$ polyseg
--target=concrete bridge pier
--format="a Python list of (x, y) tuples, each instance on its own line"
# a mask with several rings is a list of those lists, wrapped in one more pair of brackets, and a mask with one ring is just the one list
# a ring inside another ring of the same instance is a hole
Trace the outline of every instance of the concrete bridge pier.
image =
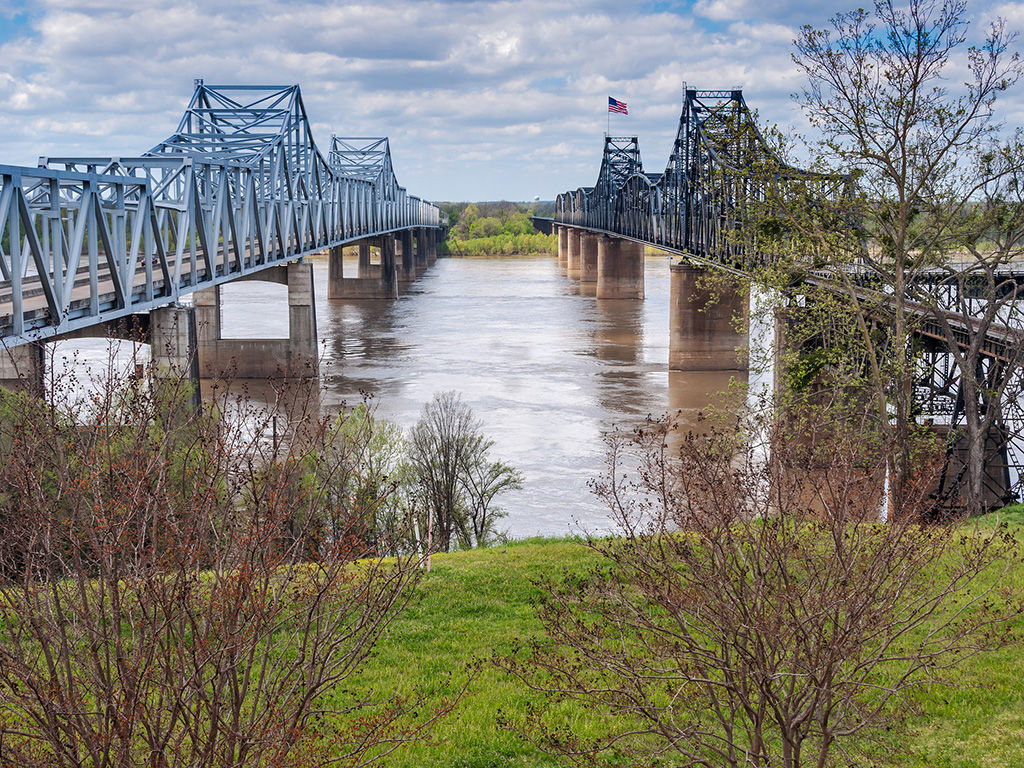
[(569, 278), (578, 280), (580, 277), (581, 234), (580, 230), (573, 228), (569, 228), (567, 238), (567, 274)]
[(716, 296), (698, 280), (705, 270), (684, 263), (671, 265), (669, 370), (682, 371), (722, 371), (747, 369), (744, 351), (749, 343), (749, 333), (737, 331), (736, 318), (746, 316), (749, 310), (749, 297), (737, 287), (732, 288), (725, 284), (716, 285)]
[(162, 371), (181, 383), (187, 378), (191, 385), (190, 404), (197, 412), (201, 406), (200, 371), (198, 349), (198, 327), (196, 307), (167, 306), (151, 310), (149, 321), (149, 337), (153, 367), (159, 375)]
[(417, 278), (415, 255), (413, 241), (413, 233), (411, 229), (407, 229), (395, 234), (396, 243), (400, 257), (400, 270), (398, 278), (399, 282), (403, 284), (413, 283)]
[(437, 239), (438, 231), (432, 228), (424, 230), (426, 236), (425, 245), (426, 259), (428, 267), (434, 265), (437, 259)]
[(596, 295), (597, 299), (645, 299), (644, 281), (644, 246), (640, 243), (598, 234), (597, 238), (597, 281)]
[(419, 228), (415, 230), (415, 266), (417, 278), (423, 275), (427, 270), (429, 266), (427, 258), (427, 241), (429, 237), (429, 230), (425, 228)]
[(564, 226), (556, 226), (555, 227), (557, 238), (557, 248), (558, 266), (562, 268), (567, 268), (568, 264), (568, 238), (569, 228)]
[(358, 242), (358, 254), (357, 279), (366, 279), (377, 276), (371, 265), (371, 247), (372, 243), (368, 238)]
[[(319, 376), (312, 264), (292, 263), (256, 273), (251, 279), (275, 282), (287, 285), (289, 310), (289, 339), (226, 339), (222, 338), (220, 285), (194, 292), (198, 345), (198, 358), (200, 374), (205, 377), (215, 378), (224, 376), (242, 379), (255, 379), (273, 377), (298, 378), (315, 378)], [(154, 350), (158, 346), (154, 330)]]
[(582, 233), (580, 240), (580, 283), (598, 283), (598, 244), (600, 236), (592, 233)]
[(45, 345), (41, 341), (0, 349), (0, 387), (24, 390), (40, 396), (44, 390), (45, 370)]
[(332, 298), (338, 293), (343, 292), (345, 279), (344, 275), (343, 258), (344, 247), (340, 245), (332, 247), (328, 250), (328, 298)]
[(398, 273), (396, 259), (396, 238), (391, 235), (384, 235), (379, 240), (380, 259), (379, 296), (368, 296), (364, 298), (398, 299)]
[[(393, 299), (398, 297), (398, 288), (394, 236), (385, 235), (378, 238), (366, 239), (358, 242), (359, 256), (357, 278), (345, 278), (342, 274), (340, 252), (342, 248), (331, 249), (328, 283), (328, 299)], [(378, 245), (380, 252), (380, 265), (372, 265), (371, 260), (371, 245)], [(334, 253), (336, 249), (339, 253), (336, 269)]]

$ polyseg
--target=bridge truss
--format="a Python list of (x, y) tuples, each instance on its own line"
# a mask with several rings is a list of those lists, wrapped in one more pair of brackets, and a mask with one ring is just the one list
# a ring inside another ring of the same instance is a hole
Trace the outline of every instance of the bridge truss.
[[(806, 171), (782, 162), (763, 138), (740, 90), (701, 91), (687, 88), (676, 138), (665, 171), (647, 174), (643, 168), (637, 137), (607, 137), (597, 184), (563, 193), (556, 198), (555, 223), (616, 235), (675, 252), (694, 263), (742, 274), (747, 267), (765, 262), (772, 250), (759, 240), (759, 227), (749, 225), (771, 220), (773, 207), (818, 200), (836, 201), (853, 193), (850, 176)], [(998, 409), (999, 417), (988, 446), (988, 480), (1020, 499), (1024, 494), (1024, 375), (1020, 365), (1006, 363), (1020, 360), (1024, 318), (1017, 317), (1024, 308), (1013, 304), (1005, 313), (1017, 319), (984, 332), (980, 369), (973, 374), (981, 384), (983, 398), (996, 391), (1005, 393), (1000, 401), (982, 402), (982, 410)], [(915, 332), (919, 372), (914, 394), (919, 419), (945, 427), (953, 437), (964, 420), (964, 404), (957, 367), (944, 333), (921, 312)], [(969, 344), (972, 312), (979, 309), (979, 299), (947, 273), (922, 277), (939, 299), (949, 325), (963, 327), (956, 342), (963, 347)], [(1001, 289), (1024, 297), (1024, 270), (999, 275)], [(954, 462), (948, 462), (941, 491), (954, 494), (963, 479)], [(811, 283), (836, 283), (835, 276), (815, 271), (811, 255), (805, 279)], [(869, 293), (876, 280), (864, 271), (853, 280)], [(884, 309), (885, 297), (879, 292), (875, 305)], [(950, 438), (949, 455), (955, 451)]]
[(193, 291), (257, 272), (333, 246), (411, 228), (441, 227), (439, 208), (407, 193), (395, 178), (387, 139), (334, 139), (326, 159), (316, 146), (298, 86), (211, 86), (199, 81), (175, 134), (139, 156), (95, 158), (69, 157), (41, 158), (38, 168), (0, 166), (0, 342), (8, 347), (52, 337), (175, 302)]
[(666, 168), (660, 173), (645, 173), (636, 137), (607, 137), (597, 184), (558, 195), (556, 203), (555, 221), (619, 235), (683, 252), (693, 259), (731, 268), (749, 258), (760, 258), (762, 250), (751, 231), (741, 225), (754, 209), (763, 215), (785, 182), (798, 182), (819, 197), (837, 198), (847, 192), (849, 180), (846, 176), (813, 173), (782, 163), (764, 141), (740, 90), (702, 91), (687, 89), (676, 137)]

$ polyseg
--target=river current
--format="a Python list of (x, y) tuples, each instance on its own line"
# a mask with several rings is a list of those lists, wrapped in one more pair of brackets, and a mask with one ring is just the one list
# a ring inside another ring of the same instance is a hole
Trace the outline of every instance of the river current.
[[(362, 391), (373, 394), (378, 414), (408, 430), (416, 421), (424, 404), (438, 392), (456, 389), (480, 420), (485, 434), (495, 442), (491, 453), (524, 473), (524, 487), (498, 498), (507, 515), (497, 526), (514, 538), (610, 531), (609, 513), (587, 484), (604, 471), (606, 433), (616, 428), (630, 429), (648, 417), (679, 410), (691, 423), (728, 385), (732, 373), (670, 372), (667, 368), (669, 337), (669, 259), (654, 255), (646, 257), (645, 301), (597, 301), (590, 287), (569, 279), (552, 256), (441, 258), (396, 301), (327, 301), (327, 261), (314, 259), (317, 325), (322, 362), (323, 408), (330, 412), (359, 401)], [(284, 286), (247, 281), (222, 288), (222, 329), (223, 337), (286, 338), (288, 311)], [(103, 357), (93, 342), (77, 342), (83, 356)], [(356, 263), (346, 262), (346, 275), (355, 275)]]

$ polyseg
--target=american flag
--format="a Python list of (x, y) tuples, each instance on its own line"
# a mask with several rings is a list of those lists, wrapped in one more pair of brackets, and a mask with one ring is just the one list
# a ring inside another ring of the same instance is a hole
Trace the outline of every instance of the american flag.
[(608, 101), (608, 113), (628, 114), (627, 104), (623, 101), (619, 101), (609, 96)]

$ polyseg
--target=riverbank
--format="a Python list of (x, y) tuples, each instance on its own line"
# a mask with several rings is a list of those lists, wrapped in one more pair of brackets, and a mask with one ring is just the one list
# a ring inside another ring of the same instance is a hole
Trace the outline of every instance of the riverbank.
[(533, 255), (544, 254), (553, 255), (557, 248), (557, 237), (534, 232), (522, 234), (505, 234), (483, 237), (471, 237), (467, 239), (459, 239), (452, 236), (447, 240), (438, 244), (438, 256), (450, 255), (454, 256)]
[[(455, 713), (435, 730), (433, 743), (417, 745), (394, 756), (383, 765), (428, 768), (530, 768), (554, 765), (551, 758), (496, 724), (500, 717), (515, 718), (541, 700), (501, 674), (489, 659), (509, 652), (513, 643), (541, 637), (533, 606), (540, 593), (532, 582), (545, 576), (581, 574), (598, 561), (578, 540), (534, 539), (501, 547), (435, 556), (431, 573), (424, 576), (416, 602), (396, 620), (361, 673), (358, 682), (375, 689), (383, 696), (424, 686), (441, 694), (464, 679), (473, 667), (477, 676), (470, 682), (468, 695)], [(956, 687), (935, 688), (920, 697), (920, 715), (904, 744), (904, 753), (895, 764), (909, 768), (968, 766), (1003, 768), (1024, 765), (1024, 687), (1020, 686), (1019, 670), (1024, 668), (1024, 649), (1010, 648), (971, 658), (952, 674)], [(565, 721), (577, 735), (602, 728), (602, 715), (579, 707), (563, 706)], [(1024, 537), (1024, 508), (1018, 507), (1000, 516), (1020, 538)], [(995, 525), (994, 514), (982, 522)]]

